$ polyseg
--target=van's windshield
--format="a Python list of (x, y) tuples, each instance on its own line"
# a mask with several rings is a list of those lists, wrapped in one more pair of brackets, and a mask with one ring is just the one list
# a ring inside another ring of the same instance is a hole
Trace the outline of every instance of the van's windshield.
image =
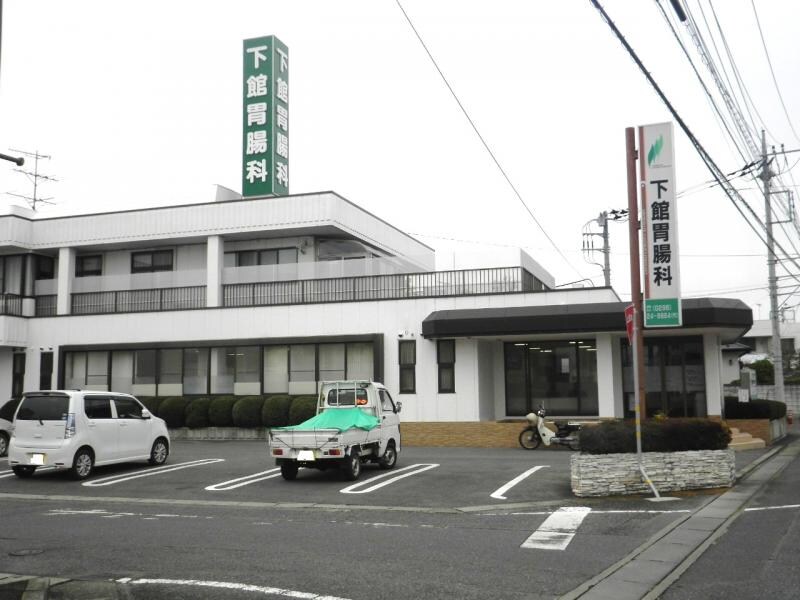
[(65, 396), (37, 395), (29, 395), (24, 397), (21, 403), (16, 416), (16, 420), (40, 420), (42, 421), (65, 420), (69, 409), (69, 397)]

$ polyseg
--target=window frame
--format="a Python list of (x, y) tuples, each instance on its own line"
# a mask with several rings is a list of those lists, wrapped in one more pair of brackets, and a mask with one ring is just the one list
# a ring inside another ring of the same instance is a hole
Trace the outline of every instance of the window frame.
[[(75, 273), (75, 277), (97, 276), (101, 276), (103, 269), (103, 254), (91, 254), (89, 255), (84, 255), (76, 256)], [(87, 269), (83, 267), (83, 261), (88, 259), (98, 259), (99, 265), (97, 269)]]
[[(437, 363), (438, 385), (438, 393), (455, 393), (455, 364), (456, 360), (455, 345), (455, 339), (441, 339), (437, 341)], [(442, 349), (445, 344), (452, 344), (452, 362), (442, 362)], [(442, 373), (446, 370), (450, 370), (452, 374), (451, 378), (452, 386), (448, 388), (443, 387), (442, 382)]]
[[(398, 386), (399, 388), (399, 394), (416, 394), (416, 340), (398, 340), (398, 356), (399, 378)], [(402, 347), (405, 345), (413, 348), (413, 361), (409, 363), (403, 363), (403, 354)], [(403, 387), (403, 373), (410, 373), (412, 384), (410, 389)]]
[[(132, 274), (173, 271), (175, 263), (174, 256), (175, 254), (173, 249), (160, 250), (150, 250), (146, 251), (132, 252), (130, 265)], [(158, 255), (169, 255), (169, 265), (155, 265), (155, 257)], [(145, 256), (150, 256), (150, 266), (135, 266), (136, 257), (142, 257)]]

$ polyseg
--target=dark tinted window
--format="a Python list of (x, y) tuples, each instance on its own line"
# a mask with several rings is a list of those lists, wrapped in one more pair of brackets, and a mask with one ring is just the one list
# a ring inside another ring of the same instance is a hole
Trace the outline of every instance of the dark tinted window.
[(4, 419), (8, 421), (12, 421), (15, 412), (17, 407), (21, 401), (21, 399), (12, 399), (4, 404), (0, 410), (0, 419)]
[(114, 401), (116, 408), (118, 418), (142, 418), (142, 406), (134, 400), (129, 398), (115, 398)]
[(110, 399), (106, 397), (96, 397), (88, 396), (84, 398), (84, 411), (86, 416), (91, 419), (111, 419), (112, 417)]
[(43, 396), (32, 395), (23, 397), (22, 402), (17, 415), (17, 420), (64, 420), (68, 412), (69, 404), (69, 398), (65, 396)]

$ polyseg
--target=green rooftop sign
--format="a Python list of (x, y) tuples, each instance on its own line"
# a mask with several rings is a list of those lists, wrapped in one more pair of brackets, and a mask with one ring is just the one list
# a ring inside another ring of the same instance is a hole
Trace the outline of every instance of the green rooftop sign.
[(275, 35), (244, 40), (243, 55), (244, 68), (243, 83), (243, 127), (242, 196), (285, 195), (289, 193), (288, 91), (288, 48)]

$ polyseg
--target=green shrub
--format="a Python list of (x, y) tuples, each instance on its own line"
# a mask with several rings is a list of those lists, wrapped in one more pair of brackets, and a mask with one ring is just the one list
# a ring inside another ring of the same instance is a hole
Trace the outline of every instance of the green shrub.
[(264, 404), (264, 398), (261, 396), (245, 396), (239, 398), (232, 408), (232, 417), (234, 426), (239, 427), (250, 428), (261, 427), (262, 423), (261, 418), (262, 408)]
[(287, 395), (276, 395), (274, 396), (268, 396), (265, 400), (262, 409), (262, 424), (266, 427), (281, 427), (289, 425), (290, 419), (290, 409), (292, 401), (291, 397)]
[(21, 402), (21, 398), (14, 398), (5, 403), (0, 409), (0, 418), (4, 419), (8, 421), (12, 421), (16, 409)]
[(786, 415), (786, 404), (772, 400), (754, 400), (744, 403), (733, 397), (725, 397), (725, 418), (730, 419), (780, 419)]
[(234, 396), (219, 396), (212, 399), (209, 406), (209, 420), (210, 426), (223, 427), (229, 427), (233, 425), (232, 410), (238, 398)]
[(163, 402), (164, 398), (163, 397), (141, 396), (137, 396), (137, 399), (145, 406), (152, 415), (156, 416), (160, 416), (159, 412), (160, 406)]
[[(731, 438), (729, 429), (719, 422), (703, 419), (666, 419), (658, 421), (646, 421), (642, 423), (642, 448), (644, 452), (671, 452), (693, 450), (717, 450), (727, 448)], [(636, 451), (635, 423), (631, 421), (608, 421), (595, 426), (585, 427), (581, 430), (580, 437), (581, 451), (590, 454), (632, 453)]]
[(769, 360), (763, 359), (754, 362), (747, 366), (756, 372), (756, 380), (759, 385), (770, 385), (774, 384), (774, 364)]
[(316, 410), (317, 396), (305, 395), (307, 396), (295, 396), (292, 400), (289, 412), (289, 425), (294, 425), (299, 424), (315, 416)]
[(163, 400), (159, 407), (159, 417), (163, 419), (166, 423), (168, 428), (179, 428), (185, 426), (185, 415), (187, 406), (189, 403), (189, 399), (184, 397), (168, 397)]
[(190, 428), (204, 428), (209, 426), (209, 407), (212, 399), (205, 397), (192, 398), (186, 408), (185, 417), (185, 425)]

